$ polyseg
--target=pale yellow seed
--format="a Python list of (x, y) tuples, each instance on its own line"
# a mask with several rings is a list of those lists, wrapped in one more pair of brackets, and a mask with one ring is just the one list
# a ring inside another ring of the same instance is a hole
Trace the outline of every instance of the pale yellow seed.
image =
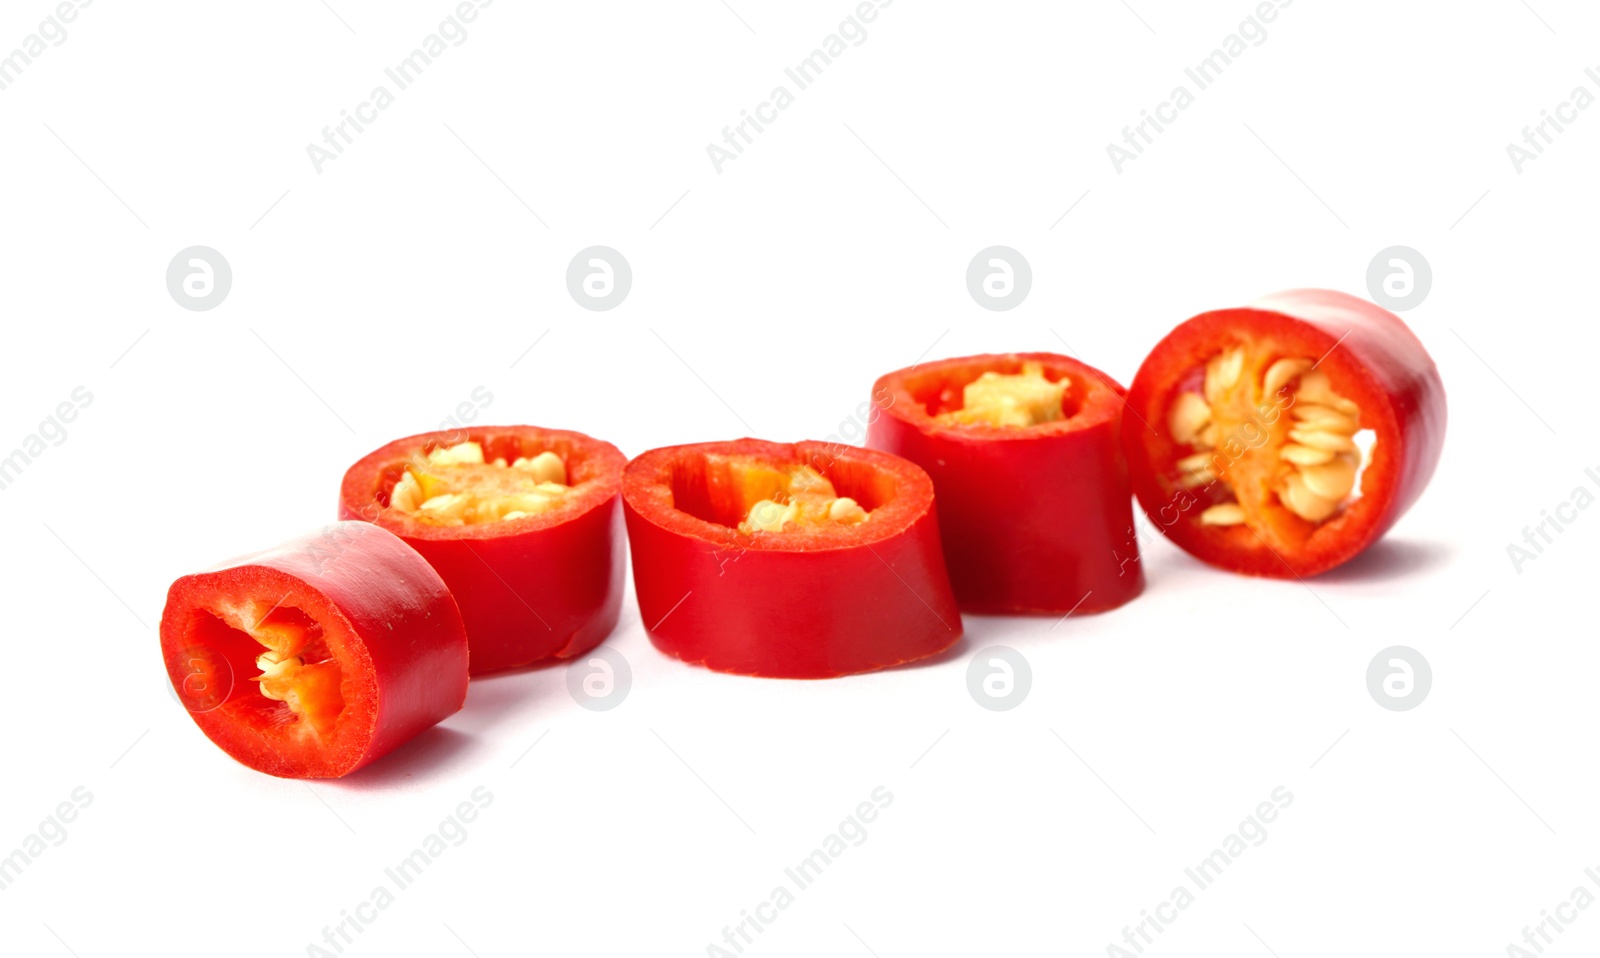
[(854, 524), (866, 521), (868, 514), (856, 501), (848, 497), (841, 497), (829, 504), (828, 515), (832, 521), (850, 524)]
[(1353, 489), (1357, 471), (1357, 463), (1354, 457), (1347, 455), (1342, 455), (1327, 463), (1319, 465), (1302, 467), (1299, 473), (1309, 491), (1321, 497), (1336, 500), (1343, 500)]
[(447, 518), (461, 520), (469, 504), (467, 496), (447, 493), (430, 498), (421, 504), (419, 511), (425, 513), (434, 518)]
[(420, 507), (422, 494), (420, 486), (415, 478), (410, 472), (405, 472), (391, 490), (390, 501), (391, 506), (404, 512), (414, 512)]
[(1331, 382), (1325, 373), (1319, 369), (1312, 369), (1302, 374), (1296, 393), (1307, 401), (1315, 402), (1323, 396), (1332, 395)]
[(1302, 423), (1302, 427), (1322, 431), (1353, 435), (1360, 429), (1356, 419), (1327, 406), (1306, 403), (1296, 405), (1292, 411), (1293, 417)]
[(477, 442), (469, 441), (449, 447), (441, 447), (428, 452), (428, 462), (433, 465), (476, 464), (483, 464), (485, 460), (481, 445)]
[(1218, 425), (1214, 422), (1209, 424), (1200, 432), (1199, 439), (1199, 444), (1208, 447), (1215, 447), (1219, 441), (1220, 435), (1220, 431)]
[(506, 496), (485, 503), (484, 507), (490, 519), (498, 518), (494, 512), (499, 509), (505, 509), (507, 513), (516, 512), (527, 514), (540, 514), (548, 511), (557, 504), (557, 499), (536, 489)]
[(1209, 468), (1183, 474), (1178, 483), (1180, 488), (1191, 489), (1209, 485), (1217, 481), (1216, 476)]
[(1306, 428), (1292, 429), (1288, 436), (1292, 442), (1313, 448), (1337, 452), (1355, 452), (1357, 448), (1349, 436)]
[(1296, 377), (1301, 375), (1311, 368), (1311, 360), (1303, 359), (1280, 359), (1273, 363), (1268, 369), (1263, 379), (1263, 397), (1269, 399), (1276, 396), (1281, 389)]
[(1203, 511), (1200, 518), (1203, 525), (1214, 526), (1230, 526), (1245, 523), (1245, 514), (1241, 506), (1235, 503), (1226, 503), (1213, 506)]
[(1311, 522), (1321, 522), (1336, 513), (1340, 500), (1323, 497), (1310, 490), (1301, 476), (1297, 474), (1292, 474), (1285, 478), (1285, 487), (1279, 494), (1280, 501), (1292, 512)]
[(561, 457), (554, 453), (540, 453), (520, 468), (532, 473), (534, 480), (544, 483), (566, 483), (566, 464)]
[(1237, 383), (1242, 372), (1244, 353), (1243, 348), (1239, 347), (1213, 357), (1208, 363), (1204, 385), (1204, 397), (1209, 402), (1215, 404)]
[(1211, 408), (1199, 393), (1185, 392), (1179, 396), (1173, 405), (1168, 418), (1169, 429), (1175, 441), (1181, 444), (1193, 444), (1213, 418)]
[(275, 675), (294, 667), (301, 666), (302, 660), (298, 657), (291, 657), (285, 658), (275, 650), (269, 650), (257, 656), (255, 665), (266, 673)]
[(1312, 370), (1302, 375), (1295, 395), (1297, 403), (1306, 403), (1326, 405), (1344, 414), (1354, 416), (1359, 412), (1359, 407), (1353, 402), (1337, 394), (1332, 388), (1330, 378), (1322, 370)]
[(1210, 452), (1198, 452), (1178, 460), (1177, 465), (1180, 471), (1188, 473), (1200, 471), (1210, 471), (1214, 458), (1214, 454)]
[[(302, 661), (298, 656), (281, 660), (277, 652), (269, 650), (256, 658), (256, 666), (263, 671), (257, 679), (274, 679), (302, 665)], [(285, 697), (272, 691), (267, 683), (258, 687), (262, 695), (275, 701), (285, 701)]]
[(794, 519), (798, 512), (796, 504), (791, 503), (786, 507), (772, 500), (762, 500), (754, 505), (751, 509), (746, 523), (752, 531), (775, 532), (781, 531), (785, 523)]
[(1224, 355), (1221, 372), (1225, 387), (1230, 387), (1237, 383), (1242, 373), (1244, 357), (1244, 347), (1237, 347)]
[(1282, 447), (1279, 452), (1280, 458), (1298, 466), (1311, 466), (1320, 465), (1331, 461), (1337, 455), (1333, 450), (1318, 449), (1296, 444), (1289, 444)]

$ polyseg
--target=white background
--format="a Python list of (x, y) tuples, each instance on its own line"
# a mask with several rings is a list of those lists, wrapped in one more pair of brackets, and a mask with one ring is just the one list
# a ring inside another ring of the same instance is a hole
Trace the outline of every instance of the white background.
[[(495, 801), (346, 955), (703, 954), (880, 784), (895, 796), (878, 821), (744, 952), (748, 955), (1104, 954), (1280, 785), (1294, 804), (1146, 950), (1146, 955), (1500, 955), (1597, 866), (1594, 579), (1600, 510), (1589, 510), (1519, 575), (1505, 550), (1600, 467), (1594, 408), (1597, 107), (1589, 109), (1518, 175), (1505, 148), (1600, 66), (1600, 12), (1575, 0), (1297, 3), (1120, 176), (1105, 152), (1254, 9), (1246, 0), (893, 5), (720, 176), (705, 152), (853, 10), (851, 3), (496, 4), (320, 176), (305, 151), (451, 11), (446, 1), (303, 0), (244, 9), (193, 0), (134, 6), (100, 0), (0, 95), (0, 273), (5, 333), (0, 452), (9, 452), (80, 384), (94, 402), (0, 497), (7, 675), (0, 855), (10, 853), (79, 785), (94, 802), (0, 897), (0, 945), (8, 954), (112, 956), (140, 947), (172, 954), (303, 955), (480, 785)], [(578, 428), (636, 454), (651, 446), (745, 435), (787, 440), (836, 434), (880, 373), (929, 358), (1010, 349), (1071, 350), (1125, 382), (1165, 331), (1192, 314), (1303, 284), (1364, 292), (1368, 261), (1394, 243), (1418, 248), (1433, 263), (1433, 293), (1406, 317), (1437, 359), (1450, 396), (1451, 432), (1431, 490), (1369, 557), (1310, 583), (1249, 581), (1202, 567), (1142, 527), (1149, 591), (1119, 612), (1069, 621), (969, 618), (961, 652), (935, 665), (812, 684), (724, 677), (668, 660), (648, 645), (630, 594), (611, 645), (633, 665), (632, 694), (609, 713), (578, 708), (558, 667), (473, 683), (466, 709), (408, 750), (345, 782), (277, 781), (234, 764), (205, 740), (167, 690), (154, 627), (171, 579), (330, 520), (345, 466), (390, 438), (435, 427), (480, 385), (495, 397), (481, 420)], [(963, 286), (968, 259), (993, 243), (1017, 247), (1032, 261), (1033, 293), (1010, 313), (980, 310)], [(633, 265), (633, 293), (610, 313), (579, 309), (563, 282), (572, 254), (595, 243), (620, 249)], [(209, 313), (178, 309), (163, 282), (175, 252), (198, 243), (223, 251), (235, 272), (231, 296)], [(1413, 712), (1380, 710), (1365, 688), (1367, 662), (1392, 644), (1412, 645), (1433, 663), (1432, 694)], [(992, 644), (1015, 647), (1032, 663), (1032, 694), (1009, 713), (979, 709), (965, 688), (968, 661)], [(0, 13), (0, 52), (34, 31), (51, 4), (13, 0)], [(1600, 947), (1600, 908), (1589, 909), (1546, 952), (1578, 956)]]

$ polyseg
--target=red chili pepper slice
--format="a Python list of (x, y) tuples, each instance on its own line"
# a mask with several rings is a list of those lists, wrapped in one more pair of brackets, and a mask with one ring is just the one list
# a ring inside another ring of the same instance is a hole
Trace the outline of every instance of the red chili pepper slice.
[(718, 671), (770, 677), (824, 678), (885, 668), (934, 655), (957, 642), (963, 630), (940, 552), (932, 482), (916, 465), (883, 453), (820, 442), (785, 444), (745, 439), (660, 448), (644, 453), (627, 465), (623, 494), (639, 606), (653, 644), (668, 655)]
[(427, 559), (447, 583), (461, 609), (471, 644), (474, 676), (586, 652), (603, 640), (617, 623), (623, 590), (624, 560), (619, 494), (625, 457), (613, 445), (577, 432), (522, 426), (499, 426), (426, 433), (397, 440), (364, 457), (346, 472), (341, 488), (340, 518), (372, 521), (401, 537)]
[(1435, 364), (1417, 337), (1397, 316), (1365, 300), (1335, 291), (1304, 289), (1275, 294), (1250, 307), (1206, 312), (1181, 324), (1153, 349), (1136, 376), (1127, 399), (1138, 415), (1124, 420), (1123, 435), (1137, 496), (1153, 523), (1177, 545), (1209, 564), (1250, 575), (1287, 578), (1312, 576), (1347, 562), (1382, 536), (1419, 497), (1435, 470), (1443, 444), (1447, 418), (1444, 388)]
[(200, 730), (231, 757), (256, 770), (291, 779), (342, 777), (382, 756), (463, 707), (468, 681), (467, 635), (455, 603), (442, 580), (421, 556), (392, 534), (366, 523), (340, 522), (268, 549), (177, 580), (170, 588), (160, 627), (162, 651), (171, 681)]
[(869, 425), (868, 445), (908, 458), (928, 471), (937, 490), (944, 554), (962, 610), (977, 613), (1077, 614), (1114, 609), (1139, 595), (1145, 585), (1132, 520), (1132, 498), (1119, 437), (1124, 389), (1100, 371), (1068, 357), (1047, 352), (963, 357), (922, 364), (881, 376), (872, 393), (883, 412)]

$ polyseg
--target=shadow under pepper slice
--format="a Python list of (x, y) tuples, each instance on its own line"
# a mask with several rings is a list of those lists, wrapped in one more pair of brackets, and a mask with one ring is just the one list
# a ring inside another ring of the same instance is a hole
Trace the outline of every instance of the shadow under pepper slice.
[(1251, 575), (1283, 578), (1313, 576), (1348, 561), (1384, 534), (1416, 500), (1432, 476), (1442, 449), (1447, 417), (1443, 385), (1433, 360), (1402, 319), (1369, 302), (1341, 292), (1310, 289), (1278, 293), (1250, 307), (1206, 312), (1179, 325), (1152, 350), (1135, 377), (1128, 400), (1145, 424), (1128, 419), (1122, 430), (1138, 499), (1153, 523), (1177, 545), (1209, 564)]
[(459, 612), (444, 583), (423, 558), (394, 535), (367, 523), (341, 522), (277, 546), (177, 580), (170, 588), (160, 627), (162, 651), (173, 686), (196, 723), (211, 740), (242, 764), (280, 777), (339, 778), (375, 760), (462, 708), (468, 681), (467, 637)]
[(1132, 519), (1132, 497), (1120, 443), (1124, 390), (1102, 372), (1070, 358), (1048, 352), (962, 357), (927, 363), (881, 376), (872, 391), (880, 412), (869, 425), (868, 444), (911, 460), (927, 471), (937, 489), (943, 549), (961, 609), (977, 613), (1083, 614), (1116, 608), (1142, 593), (1144, 580)]
[(491, 426), (421, 434), (397, 440), (362, 458), (346, 472), (341, 487), (339, 517), (371, 521), (396, 534), (423, 555), (442, 576), (459, 604), (472, 647), (472, 674), (477, 675), (528, 665), (549, 658), (568, 658), (590, 650), (612, 632), (620, 613), (624, 579), (620, 486), (625, 457), (613, 445), (577, 432), (525, 426)]
[(663, 652), (713, 670), (769, 677), (824, 678), (890, 667), (937, 654), (959, 641), (963, 629), (946, 574), (937, 532), (933, 486), (921, 469), (902, 459), (874, 451), (817, 442), (785, 444), (745, 439), (652, 449), (630, 462), (624, 475), (623, 496), (639, 606), (651, 640)]

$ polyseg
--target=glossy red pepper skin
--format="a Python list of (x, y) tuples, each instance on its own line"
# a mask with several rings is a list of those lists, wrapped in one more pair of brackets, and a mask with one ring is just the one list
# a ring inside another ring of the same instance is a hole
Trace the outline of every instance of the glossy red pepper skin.
[[(1302, 288), (1272, 295), (1249, 307), (1205, 312), (1176, 327), (1147, 357), (1130, 387), (1128, 403), (1153, 429), (1130, 417), (1124, 424), (1124, 440), (1137, 496), (1155, 526), (1181, 548), (1207, 563), (1246, 575), (1296, 579), (1318, 574), (1347, 562), (1383, 536), (1422, 494), (1440, 460), (1447, 424), (1446, 395), (1437, 367), (1418, 338), (1399, 317), (1366, 300), (1337, 291)], [(1172, 463), (1184, 453), (1167, 432), (1166, 413), (1179, 391), (1208, 357), (1238, 342), (1281, 356), (1303, 356), (1317, 360), (1337, 391), (1359, 405), (1361, 428), (1373, 430), (1375, 441), (1359, 485), (1360, 497), (1336, 516), (1314, 527), (1295, 517), (1284, 519), (1285, 536), (1262, 536), (1245, 527), (1203, 527), (1197, 516), (1212, 502), (1204, 492), (1187, 493), (1175, 483)]]
[[(468, 683), (468, 643), (460, 614), (445, 584), (423, 558), (392, 534), (365, 523), (343, 522), (177, 580), (170, 588), (160, 627), (161, 650), (175, 691), (205, 735), (240, 763), (268, 774), (292, 778), (338, 778), (369, 764), (463, 707)], [(264, 698), (253, 678), (261, 674), (254, 657), (267, 650), (236, 626), (293, 620), (312, 622), (342, 673), (343, 706), (328, 735), (309, 735), (287, 705)]]
[[(661, 448), (644, 453), (627, 465), (623, 493), (638, 599), (644, 624), (655, 646), (671, 656), (718, 671), (768, 677), (826, 678), (890, 667), (937, 654), (959, 641), (963, 629), (940, 552), (932, 482), (915, 465), (879, 452), (820, 442), (785, 444), (745, 439)], [(756, 456), (773, 463), (807, 463), (873, 514), (860, 526), (750, 534), (736, 530), (740, 517), (725, 477), (705, 468), (705, 454)]]
[[(618, 621), (623, 591), (625, 558), (619, 492), (625, 457), (613, 445), (577, 432), (524, 426), (497, 426), (427, 433), (396, 440), (363, 458), (347, 471), (341, 487), (339, 517), (366, 520), (392, 531), (423, 555), (444, 578), (461, 609), (472, 647), (472, 675), (484, 674), (582, 654), (606, 639)], [(573, 489), (568, 504), (548, 513), (495, 523), (459, 526), (434, 525), (388, 509), (389, 494), (408, 463), (434, 449), (467, 441), (480, 442), (488, 459), (513, 459), (552, 450), (564, 457)]]
[[(1133, 527), (1131, 490), (1119, 442), (1124, 389), (1100, 371), (1070, 358), (1047, 352), (964, 357), (922, 364), (882, 376), (874, 387), (874, 401), (882, 412), (869, 424), (868, 445), (910, 459), (928, 472), (937, 490), (943, 547), (956, 595), (964, 612), (994, 614), (1084, 614), (1117, 608), (1141, 594), (1145, 582)], [(986, 371), (1017, 373), (1024, 362), (1040, 362), (1049, 378), (1070, 380), (1064, 420), (1023, 428), (957, 426), (936, 421), (935, 414), (960, 406), (963, 387)]]

